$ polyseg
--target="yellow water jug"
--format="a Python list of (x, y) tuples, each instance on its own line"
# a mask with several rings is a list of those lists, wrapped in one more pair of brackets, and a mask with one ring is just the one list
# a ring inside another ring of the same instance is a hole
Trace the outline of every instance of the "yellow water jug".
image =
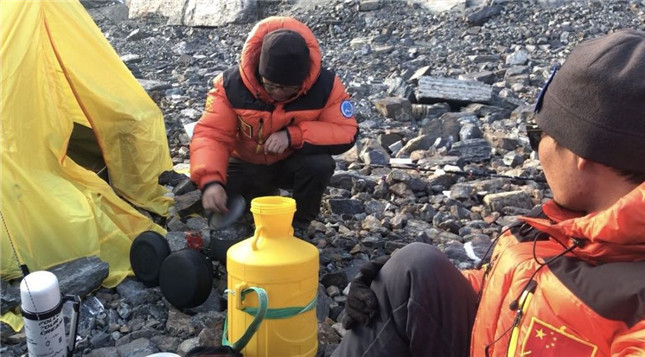
[[(246, 357), (286, 357), (293, 356), (304, 357), (315, 356), (318, 347), (317, 324), (315, 309), (318, 286), (319, 253), (316, 247), (293, 236), (292, 220), (296, 209), (295, 199), (278, 196), (269, 196), (252, 199), (251, 208), (256, 228), (254, 236), (233, 245), (227, 252), (228, 291), (233, 295), (228, 298), (227, 326), (228, 330), (224, 337), (232, 342), (246, 339), (242, 345), (242, 354)], [(262, 312), (264, 319), (257, 325), (259, 311), (268, 298), (268, 310)], [(248, 331), (257, 329), (252, 335)]]

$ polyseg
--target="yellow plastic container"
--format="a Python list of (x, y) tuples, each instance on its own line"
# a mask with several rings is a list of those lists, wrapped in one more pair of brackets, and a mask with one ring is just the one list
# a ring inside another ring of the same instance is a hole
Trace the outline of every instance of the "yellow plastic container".
[[(237, 341), (243, 334), (253, 319), (251, 315), (241, 310), (246, 307), (258, 307), (258, 299), (256, 294), (248, 294), (242, 299), (242, 290), (251, 287), (263, 288), (268, 294), (268, 310), (308, 306), (316, 297), (318, 286), (319, 252), (317, 248), (293, 236), (292, 220), (296, 209), (295, 200), (286, 197), (269, 196), (252, 199), (251, 208), (256, 226), (255, 235), (232, 246), (227, 253), (228, 290), (234, 291), (234, 296), (229, 296), (228, 305), (228, 340), (232, 342)], [(316, 355), (318, 346), (316, 308), (285, 319), (264, 319), (256, 333), (242, 351), (244, 357), (287, 357), (292, 356), (307, 357)]]

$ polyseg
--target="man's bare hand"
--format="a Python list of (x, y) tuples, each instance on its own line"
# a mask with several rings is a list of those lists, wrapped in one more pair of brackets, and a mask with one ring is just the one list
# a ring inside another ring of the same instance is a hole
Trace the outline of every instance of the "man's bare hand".
[(288, 148), (289, 142), (288, 135), (286, 130), (281, 130), (270, 135), (264, 144), (264, 154), (280, 154), (284, 152)]
[(218, 213), (224, 213), (228, 212), (227, 203), (227, 195), (225, 189), (219, 184), (211, 184), (202, 194), (202, 204), (204, 209), (212, 211)]

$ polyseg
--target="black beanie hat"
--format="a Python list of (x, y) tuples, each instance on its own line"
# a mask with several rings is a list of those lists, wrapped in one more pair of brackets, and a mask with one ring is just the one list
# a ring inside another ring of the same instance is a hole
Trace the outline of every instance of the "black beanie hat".
[(279, 29), (266, 34), (263, 39), (259, 63), (259, 72), (261, 76), (275, 83), (285, 85), (301, 85), (307, 76), (310, 68), (309, 49), (304, 38), (298, 33), (294, 31), (285, 29)]
[(545, 132), (559, 143), (581, 157), (618, 169), (641, 173), (645, 173), (645, 32), (633, 30), (622, 30), (579, 44), (571, 53), (561, 69), (557, 71), (536, 104), (536, 123)]

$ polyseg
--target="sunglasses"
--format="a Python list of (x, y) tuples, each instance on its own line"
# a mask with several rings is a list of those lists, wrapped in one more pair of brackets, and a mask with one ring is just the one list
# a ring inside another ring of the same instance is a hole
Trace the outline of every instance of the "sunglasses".
[(301, 87), (298, 85), (283, 85), (274, 83), (270, 83), (262, 79), (261, 82), (265, 89), (271, 91), (276, 90), (291, 91), (295, 91), (299, 89)]
[(527, 129), (526, 127), (527, 135), (527, 136), (529, 140), (530, 146), (533, 151), (538, 152), (540, 142), (543, 136), (543, 132), (537, 125), (533, 124), (527, 124)]

